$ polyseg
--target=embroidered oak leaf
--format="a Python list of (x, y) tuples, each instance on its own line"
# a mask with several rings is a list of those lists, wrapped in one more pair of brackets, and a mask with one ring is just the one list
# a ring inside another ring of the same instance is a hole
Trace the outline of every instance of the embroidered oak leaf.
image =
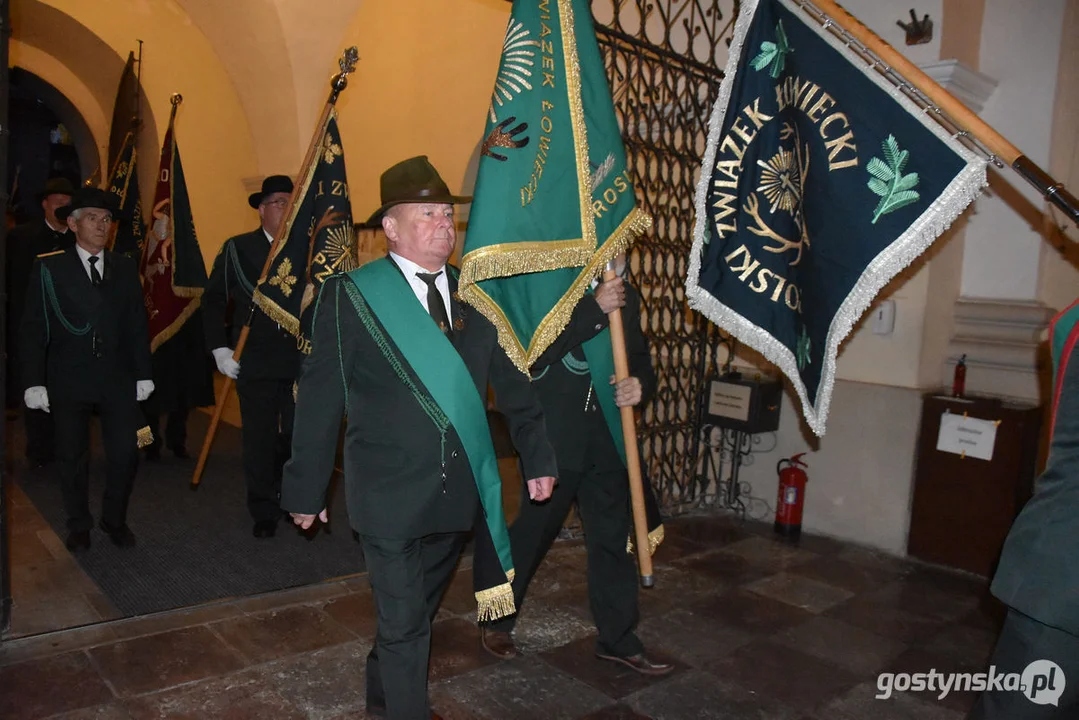
[(290, 296), (297, 281), (296, 276), (292, 274), (292, 264), (290, 258), (285, 257), (277, 267), (275, 274), (269, 281), (269, 285), (278, 287), (282, 293), (286, 298)]
[(806, 329), (803, 325), (802, 331), (797, 340), (796, 355), (797, 365), (799, 370), (803, 369), (806, 365), (811, 363), (811, 359), (810, 355), (811, 349), (811, 342)]
[(781, 21), (776, 25), (776, 42), (767, 41), (761, 42), (760, 53), (750, 61), (755, 70), (760, 71), (768, 67), (771, 78), (778, 78), (784, 69), (786, 56), (792, 52)]
[(331, 137), (328, 133), (324, 139), (321, 150), (324, 163), (332, 164), (337, 156), (341, 156), (343, 152), (341, 146), (333, 142)]
[(919, 184), (919, 177), (917, 173), (902, 174), (909, 158), (909, 152), (900, 149), (893, 135), (889, 135), (882, 145), (885, 161), (874, 156), (867, 165), (867, 171), (871, 176), (867, 184), (870, 190), (882, 198), (874, 211), (873, 224), (882, 216), (918, 201), (921, 195), (913, 189)]

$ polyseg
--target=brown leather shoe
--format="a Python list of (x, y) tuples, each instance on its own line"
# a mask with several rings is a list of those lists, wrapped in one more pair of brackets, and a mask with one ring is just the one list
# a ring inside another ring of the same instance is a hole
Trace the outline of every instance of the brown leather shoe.
[(653, 662), (642, 653), (631, 656), (623, 657), (608, 655), (597, 653), (596, 657), (603, 660), (619, 663), (635, 671), (644, 675), (657, 676), (662, 676), (671, 673), (674, 669), (673, 664)]
[(492, 630), (481, 628), (481, 643), (483, 647), (487, 652), (496, 657), (503, 660), (513, 658), (517, 656), (517, 651), (511, 634), (506, 632)]

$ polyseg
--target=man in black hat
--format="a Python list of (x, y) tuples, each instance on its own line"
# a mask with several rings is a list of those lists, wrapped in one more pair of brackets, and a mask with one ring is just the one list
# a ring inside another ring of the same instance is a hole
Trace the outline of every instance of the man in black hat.
[(136, 262), (106, 249), (112, 220), (112, 200), (106, 192), (95, 188), (81, 188), (73, 194), (72, 202), (55, 213), (74, 235), (75, 245), (39, 255), (33, 266), (20, 333), (21, 364), (25, 386), (24, 400), (28, 408), (51, 412), (55, 423), (57, 462), (70, 532), (65, 543), (70, 550), (88, 549), (93, 521), (88, 502), (89, 421), (95, 408), (100, 417), (108, 469), (100, 527), (118, 547), (133, 547), (136, 538), (126, 524), (127, 506), (138, 462), (136, 436), (142, 424), (138, 402), (146, 399), (153, 390), (147, 323)]
[[(73, 243), (72, 236), (64, 222), (57, 218), (56, 211), (70, 203), (74, 190), (73, 184), (65, 178), (51, 178), (38, 197), (44, 213), (44, 219), (36, 219), (14, 228), (9, 234), (6, 272), (7, 290), (7, 396), (10, 407), (14, 407), (25, 388), (19, 385), (16, 361), (18, 354), (18, 330), (23, 311), (26, 291), (35, 257), (40, 254), (66, 248)], [(26, 408), (23, 413), (26, 433), (26, 456), (32, 467), (40, 468), (52, 461), (54, 437), (52, 420), (47, 413)]]
[(302, 528), (310, 528), (317, 515), (325, 522), (326, 494), (334, 467), (340, 421), (346, 416), (344, 477), (351, 526), (359, 535), (378, 613), (377, 636), (366, 666), (367, 713), (384, 714), (392, 720), (426, 720), (433, 717), (426, 696), (431, 624), (464, 542), (476, 518), (475, 554), (490, 553), (497, 568), (492, 584), (477, 594), (480, 616), (495, 617), (512, 609), (512, 562), (501, 504), (501, 485), (487, 421), (485, 397), (490, 379), (522, 460), (530, 496), (538, 502), (550, 497), (557, 462), (545, 435), (543, 415), (527, 377), (516, 370), (498, 344), (496, 328), (484, 317), (456, 300), (457, 271), (446, 264), (455, 247), (454, 204), (471, 200), (453, 195), (425, 157), (416, 157), (393, 166), (381, 176), (382, 205), (367, 224), (382, 223), (391, 254), (344, 275), (333, 276), (323, 285), (315, 314), (311, 354), (306, 358), (299, 384), (292, 458), (285, 469), (281, 504)]
[[(247, 490), (247, 507), (254, 521), (253, 533), (256, 538), (273, 537), (280, 517), (279, 492), (281, 471), (290, 449), (294, 411), (293, 388), (302, 355), (292, 334), (258, 309), (252, 313), (252, 298), (275, 236), (283, 222), (293, 184), (286, 175), (272, 175), (264, 180), (261, 191), (249, 195), (249, 205), (258, 211), (261, 224), (256, 230), (227, 239), (215, 261), (202, 296), (202, 306), (206, 341), (221, 373), (236, 380), (242, 423), (242, 454)], [(233, 359), (233, 350), (243, 327), (250, 318), (251, 326), (241, 364)], [(230, 300), (232, 304), (231, 316), (227, 313)]]

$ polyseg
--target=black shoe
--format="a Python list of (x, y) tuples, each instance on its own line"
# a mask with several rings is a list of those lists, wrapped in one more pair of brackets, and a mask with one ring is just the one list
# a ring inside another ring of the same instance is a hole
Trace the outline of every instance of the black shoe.
[(179, 459), (190, 459), (190, 455), (184, 446), (176, 446), (171, 449), (174, 456)]
[(129, 527), (125, 524), (115, 527), (108, 525), (103, 519), (99, 524), (99, 528), (108, 535), (113, 544), (121, 548), (129, 548), (136, 546), (136, 539)]
[(77, 530), (69, 532), (65, 542), (65, 546), (69, 551), (74, 552), (80, 549), (84, 549), (89, 550), (91, 546), (90, 532), (87, 530)]
[(257, 538), (268, 538), (275, 537), (277, 522), (273, 520), (263, 520), (255, 522), (253, 529), (253, 535)]

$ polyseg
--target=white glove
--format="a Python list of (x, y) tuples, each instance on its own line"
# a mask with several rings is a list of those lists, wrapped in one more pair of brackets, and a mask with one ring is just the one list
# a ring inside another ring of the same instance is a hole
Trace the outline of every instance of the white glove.
[(232, 379), (237, 379), (240, 371), (240, 364), (233, 359), (233, 350), (227, 347), (222, 347), (211, 350), (218, 369), (220, 373)]
[(24, 401), (26, 406), (31, 409), (42, 410), (46, 412), (50, 412), (48, 394), (45, 386), (34, 386), (26, 389), (24, 393)]
[(152, 380), (138, 380), (136, 384), (136, 398), (138, 402), (145, 401), (154, 391), (155, 387)]

